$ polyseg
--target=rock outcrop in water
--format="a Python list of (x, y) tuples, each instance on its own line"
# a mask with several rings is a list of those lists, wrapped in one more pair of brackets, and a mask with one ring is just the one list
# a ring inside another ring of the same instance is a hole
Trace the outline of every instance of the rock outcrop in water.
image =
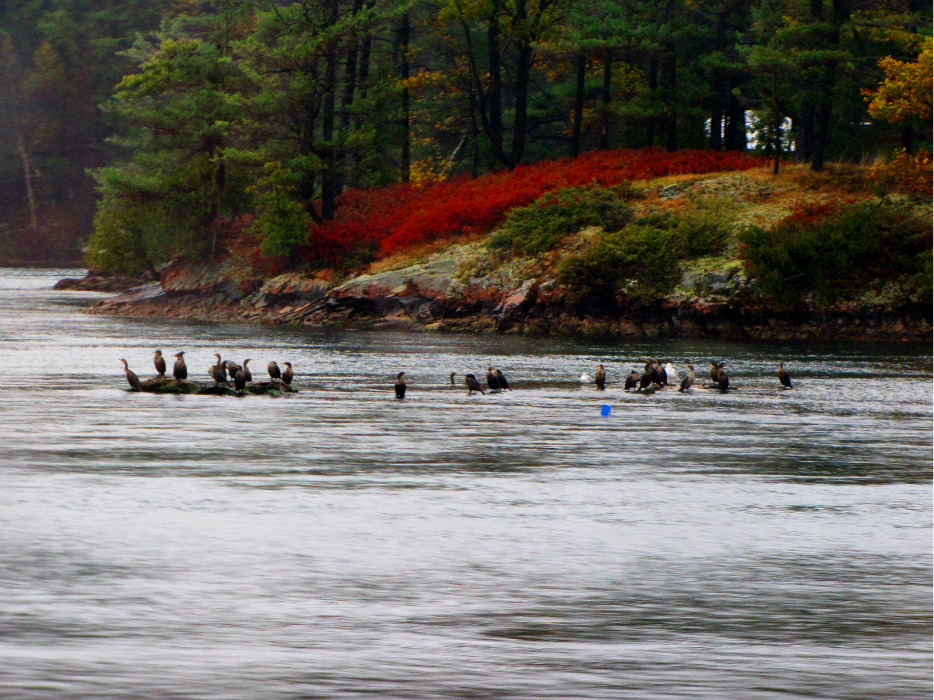
[[(174, 379), (166, 377), (154, 377), (154, 378), (141, 382), (142, 391), (147, 393), (164, 394), (188, 394), (234, 396), (239, 394), (227, 384), (199, 384), (194, 382)], [(254, 395), (277, 395), (289, 393), (297, 393), (297, 390), (281, 382), (260, 382), (247, 384), (242, 393)]]
[(239, 277), (229, 263), (188, 265), (177, 261), (166, 268), (160, 281), (136, 287), (91, 307), (90, 313), (281, 324), (334, 325), (373, 328), (405, 328), (413, 330), (625, 338), (691, 337), (766, 340), (808, 339), (890, 341), (931, 340), (930, 310), (913, 301), (895, 285), (843, 303), (779, 312), (758, 296), (735, 259), (705, 259), (692, 262), (683, 272), (681, 282), (673, 294), (645, 302), (618, 296), (612, 306), (598, 306), (561, 285), (553, 273), (536, 274), (520, 265), (499, 264), (481, 243), (453, 247), (416, 264), (384, 272), (358, 276), (339, 284), (299, 273), (290, 273), (264, 281)]

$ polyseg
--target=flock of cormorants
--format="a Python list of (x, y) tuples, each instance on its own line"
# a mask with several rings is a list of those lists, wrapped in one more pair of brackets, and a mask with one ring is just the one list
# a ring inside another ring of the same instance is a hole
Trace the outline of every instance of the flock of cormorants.
[[(678, 385), (680, 393), (689, 391), (696, 382), (695, 367), (686, 364), (687, 372), (680, 382), (676, 368), (670, 363), (663, 365), (659, 359), (647, 359), (642, 374), (633, 370), (624, 382), (624, 390), (651, 393), (668, 386)], [(230, 360), (223, 361), (220, 354), (214, 353), (218, 361), (207, 370), (217, 385), (233, 381), (237, 391), (242, 391), (246, 384), (252, 381), (252, 374), (248, 366), (251, 358), (245, 359), (242, 366)], [(710, 361), (711, 387), (726, 393), (729, 387), (729, 377), (723, 362)], [(486, 375), (487, 389), (495, 393), (512, 388), (501, 370), (490, 366)], [(284, 362), (285, 369), (281, 370), (275, 360), (267, 364), (267, 371), (272, 380), (291, 385), (293, 374), (291, 362)], [(595, 383), (598, 390), (605, 390), (606, 371), (601, 363), (592, 380), (586, 373), (581, 376), (581, 383)], [(183, 352), (178, 352), (172, 374), (177, 381), (186, 380), (188, 373)], [(132, 388), (141, 392), (142, 388), (139, 378), (129, 367), (126, 359), (119, 359), (124, 365), (125, 377)], [(486, 394), (474, 373), (464, 374), (464, 381), (470, 395), (476, 392)], [(160, 378), (166, 376), (167, 364), (160, 349), (154, 352), (154, 364)], [(406, 392), (405, 372), (398, 372), (394, 387), (397, 399), (404, 399)], [(778, 370), (779, 383), (788, 390), (793, 388), (790, 376), (782, 360)], [(453, 371), (450, 375), (451, 386), (456, 386), (455, 378), (458, 374)]]
[[(232, 380), (237, 391), (242, 391), (247, 382), (254, 381), (248, 365), (252, 358), (245, 359), (242, 366), (231, 360), (223, 361), (220, 354), (215, 353), (216, 363), (208, 368), (208, 374), (218, 386)], [(270, 361), (267, 366), (267, 371), (272, 381), (280, 381), (286, 385), (291, 385), (293, 377), (292, 363), (288, 362), (282, 362), (286, 369), (281, 369), (275, 361)], [(183, 381), (188, 378), (188, 370), (184, 358), (185, 352), (180, 352), (172, 356), (177, 358), (173, 368), (173, 375), (176, 380)], [(138, 391), (142, 391), (142, 386), (138, 377), (129, 367), (126, 359), (119, 359), (124, 365), (124, 373), (128, 382), (132, 388)], [(167, 369), (167, 364), (161, 350), (155, 350), (154, 355), (154, 365), (158, 373), (158, 378), (165, 378)]]

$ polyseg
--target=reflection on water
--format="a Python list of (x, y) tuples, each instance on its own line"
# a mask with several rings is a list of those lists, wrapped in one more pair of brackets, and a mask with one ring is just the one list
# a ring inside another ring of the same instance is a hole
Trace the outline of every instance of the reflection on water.
[[(931, 355), (928, 347), (788, 344), (770, 346), (687, 341), (621, 343), (487, 336), (345, 332), (94, 317), (74, 312), (100, 295), (50, 290), (56, 271), (0, 270), (0, 416), (4, 430), (0, 487), (0, 698), (285, 698), (334, 697), (429, 698), (918, 697), (931, 695)], [(299, 394), (280, 398), (140, 395), (127, 392), (120, 357), (145, 379), (156, 347), (169, 354), (185, 349), (191, 376), (204, 382), (215, 352), (262, 369), (269, 359), (293, 361)], [(620, 381), (647, 356), (705, 369), (708, 359), (726, 360), (735, 391), (626, 395)], [(450, 386), (449, 372), (484, 374), (490, 363), (505, 371), (516, 391), (469, 398), (463, 385)], [(603, 394), (576, 378), (605, 363), (610, 383)], [(779, 392), (775, 371), (780, 358), (787, 361), (798, 389)], [(405, 369), (410, 388), (404, 402), (393, 399), (393, 376)]]

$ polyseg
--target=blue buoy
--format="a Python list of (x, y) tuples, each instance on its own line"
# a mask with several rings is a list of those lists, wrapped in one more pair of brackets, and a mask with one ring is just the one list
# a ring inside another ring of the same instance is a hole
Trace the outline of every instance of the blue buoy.
[(601, 409), (601, 416), (605, 417), (609, 415), (611, 411), (611, 406), (607, 404), (604, 404)]

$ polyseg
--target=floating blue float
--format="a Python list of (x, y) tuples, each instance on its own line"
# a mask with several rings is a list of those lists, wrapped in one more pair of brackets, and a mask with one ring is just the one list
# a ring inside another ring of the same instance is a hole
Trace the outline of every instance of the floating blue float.
[(601, 416), (605, 417), (609, 415), (611, 411), (611, 406), (608, 404), (604, 404), (601, 409)]

